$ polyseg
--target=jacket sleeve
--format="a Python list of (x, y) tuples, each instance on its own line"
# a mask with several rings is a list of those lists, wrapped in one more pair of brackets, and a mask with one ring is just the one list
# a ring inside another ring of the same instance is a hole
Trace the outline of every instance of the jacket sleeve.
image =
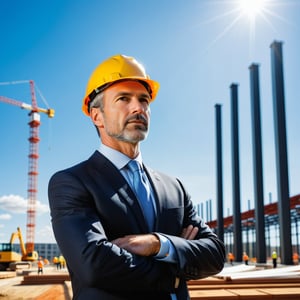
[(183, 228), (184, 228), (191, 224), (199, 229), (198, 233), (194, 240), (187, 240), (178, 236), (161, 233), (165, 235), (171, 242), (177, 255), (177, 276), (186, 280), (195, 279), (199, 279), (214, 275), (218, 273), (223, 269), (225, 261), (225, 248), (223, 243), (217, 236), (196, 213), (193, 204), (180, 181), (177, 180), (184, 194), (184, 215)]
[(134, 255), (109, 242), (93, 203), (92, 198), (82, 181), (74, 173), (66, 171), (62, 171), (55, 174), (50, 180), (48, 189), (48, 193), (53, 229), (58, 245), (64, 256), (71, 271), (84, 286), (95, 287), (109, 290), (132, 291), (133, 289), (137, 291), (145, 291), (150, 290), (154, 291), (173, 292), (175, 284), (175, 275), (176, 271), (173, 265), (157, 261), (152, 258)]

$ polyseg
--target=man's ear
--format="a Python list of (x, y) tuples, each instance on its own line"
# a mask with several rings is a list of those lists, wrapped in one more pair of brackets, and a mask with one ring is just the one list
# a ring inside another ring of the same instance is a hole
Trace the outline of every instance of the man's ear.
[(95, 126), (100, 127), (104, 127), (103, 117), (103, 113), (101, 112), (99, 108), (92, 107), (90, 111), (90, 117)]

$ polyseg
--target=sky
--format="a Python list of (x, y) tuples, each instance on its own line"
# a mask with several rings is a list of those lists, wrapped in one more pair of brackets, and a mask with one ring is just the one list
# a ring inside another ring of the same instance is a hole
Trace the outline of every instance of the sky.
[[(142, 62), (151, 78), (160, 83), (160, 90), (156, 99), (151, 105), (151, 120), (150, 133), (146, 141), (142, 142), (141, 149), (145, 165), (179, 178), (187, 188), (195, 205), (212, 203), (212, 218), (216, 219), (216, 153), (215, 130), (215, 104), (221, 104), (222, 121), (224, 217), (232, 213), (232, 192), (230, 100), (230, 84), (238, 83), (239, 142), (240, 158), (241, 210), (246, 211), (249, 204), (254, 209), (254, 201), (249, 66), (253, 63), (259, 64), (260, 81), (264, 188), (264, 203), (277, 202), (277, 193), (270, 46), (275, 41), (282, 41), (285, 87), (285, 96), (289, 173), (289, 189), (291, 197), (300, 193), (300, 150), (299, 127), (300, 97), (299, 81), (300, 75), (300, 0), (265, 0), (262, 8), (251, 15), (249, 10), (242, 10), (241, 0), (113, 0), (48, 0), (40, 1), (2, 0), (0, 4), (0, 95), (30, 104), (31, 98), (28, 80), (34, 80), (38, 107), (55, 109), (55, 118), (49, 119), (46, 114), (41, 113), (41, 123), (39, 127), (38, 192), (35, 237), (35, 243), (54, 242), (47, 193), (48, 182), (52, 174), (88, 158), (99, 147), (100, 141), (90, 119), (81, 112), (81, 103), (89, 76), (95, 67), (106, 58), (119, 53), (131, 56)], [(25, 238), (26, 232), (26, 223), (29, 141), (28, 111), (0, 101), (0, 242), (8, 242), (12, 233), (20, 226)]]

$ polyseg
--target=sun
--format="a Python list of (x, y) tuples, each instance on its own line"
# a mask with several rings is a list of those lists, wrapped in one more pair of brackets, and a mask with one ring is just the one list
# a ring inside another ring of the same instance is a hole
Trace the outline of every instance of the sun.
[(248, 16), (250, 18), (254, 18), (259, 14), (263, 13), (266, 4), (266, 0), (240, 0), (239, 3), (240, 9), (243, 14)]
[(289, 21), (281, 16), (280, 12), (280, 8), (284, 8), (293, 5), (299, 10), (300, 0), (285, 0), (287, 1), (279, 0), (209, 0), (210, 5), (215, 6), (222, 4), (227, 7), (221, 11), (222, 13), (212, 17), (204, 22), (208, 24), (216, 22), (222, 19), (228, 19), (229, 21), (223, 26), (221, 31), (217, 34), (211, 42), (205, 49), (206, 51), (221, 39), (229, 32), (237, 28), (240, 30), (248, 29), (249, 37), (249, 53), (253, 53), (253, 46), (256, 38), (256, 34), (260, 32), (256, 29), (260, 26), (269, 27), (276, 35), (277, 30), (274, 26), (275, 19), (285, 23), (291, 25)]

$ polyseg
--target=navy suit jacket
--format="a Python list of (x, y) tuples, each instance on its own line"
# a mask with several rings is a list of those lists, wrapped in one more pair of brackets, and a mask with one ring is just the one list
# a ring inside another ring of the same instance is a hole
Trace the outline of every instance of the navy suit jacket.
[[(190, 299), (188, 293), (186, 280), (203, 278), (220, 272), (223, 267), (225, 259), (224, 245), (204, 222), (198, 217), (188, 194), (179, 180), (158, 172), (145, 168), (155, 193), (157, 213), (155, 227), (155, 231), (167, 237), (173, 245), (177, 256), (178, 263), (167, 263), (151, 257), (144, 257), (132, 254), (109, 242), (119, 237), (132, 234), (144, 234), (149, 233), (139, 203), (130, 187), (118, 169), (103, 155), (96, 151), (89, 159), (68, 169), (58, 172), (51, 177), (49, 184), (49, 200), (54, 233), (59, 247), (66, 259), (71, 278), (74, 299), (94, 300), (116, 300), (155, 299), (159, 300), (170, 299), (170, 293), (176, 293), (178, 300)], [(191, 224), (200, 228), (195, 240), (187, 240), (180, 237), (182, 229)], [(180, 278), (179, 288), (175, 288), (175, 278)]]

